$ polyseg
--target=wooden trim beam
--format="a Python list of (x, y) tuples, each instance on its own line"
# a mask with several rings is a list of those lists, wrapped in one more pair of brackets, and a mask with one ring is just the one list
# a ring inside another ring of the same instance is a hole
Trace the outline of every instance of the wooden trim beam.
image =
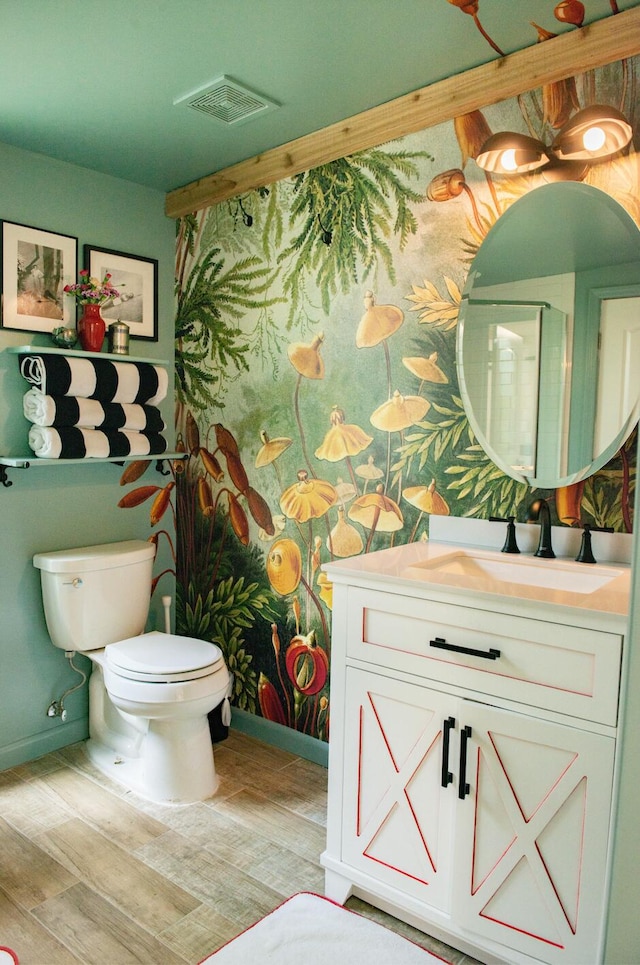
[(542, 86), (640, 53), (640, 7), (636, 7), (527, 48), (408, 94), (210, 175), (170, 192), (166, 196), (165, 212), (170, 217), (175, 218), (354, 153), (418, 131)]

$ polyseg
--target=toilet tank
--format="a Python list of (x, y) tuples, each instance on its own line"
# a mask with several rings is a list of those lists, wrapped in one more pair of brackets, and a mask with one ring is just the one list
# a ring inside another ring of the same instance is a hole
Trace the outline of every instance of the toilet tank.
[(41, 571), (42, 596), (48, 632), (54, 645), (64, 650), (89, 651), (102, 648), (109, 644), (144, 632), (149, 609), (155, 546), (143, 540), (131, 540), (38, 554), (33, 557), (33, 565)]

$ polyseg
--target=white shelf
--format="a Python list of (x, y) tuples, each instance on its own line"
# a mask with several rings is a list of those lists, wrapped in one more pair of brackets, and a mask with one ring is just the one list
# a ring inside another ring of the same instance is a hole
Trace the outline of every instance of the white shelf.
[(104, 352), (95, 353), (74, 349), (59, 348), (54, 346), (23, 345), (6, 347), (3, 351), (12, 354), (49, 354), (76, 357), (93, 358), (98, 357), (109, 361), (132, 362), (142, 362), (167, 367), (171, 364), (169, 360), (130, 355), (116, 354)]
[[(170, 451), (155, 454), (118, 456), (99, 458), (88, 457), (67, 459), (41, 458), (32, 453), (17, 455), (0, 455), (0, 478), (0, 484), (9, 487), (11, 483), (7, 478), (6, 468), (22, 469), (42, 468), (54, 466), (85, 465), (112, 463), (121, 465), (129, 462), (141, 460), (155, 461), (160, 464), (163, 460), (185, 459), (187, 455), (183, 452)], [(165, 368), (171, 364), (169, 360), (104, 352), (96, 353), (86, 352), (81, 350), (28, 344), (17, 346), (7, 346), (1, 351), (15, 355), (59, 355), (69, 357), (92, 358), (98, 357), (107, 361), (122, 362), (135, 362), (156, 365)]]
[(33, 454), (29, 456), (0, 456), (0, 465), (12, 468), (26, 469), (30, 468), (69, 465), (85, 465), (111, 463), (119, 464), (134, 461), (157, 461), (181, 459), (185, 459), (187, 454), (183, 452), (165, 452), (156, 454), (116, 456), (103, 458), (86, 457), (82, 458), (39, 458)]

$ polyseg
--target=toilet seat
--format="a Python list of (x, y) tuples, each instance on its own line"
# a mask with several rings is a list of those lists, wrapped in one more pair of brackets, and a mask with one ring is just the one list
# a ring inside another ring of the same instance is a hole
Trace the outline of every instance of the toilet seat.
[(217, 645), (195, 638), (153, 631), (108, 645), (104, 651), (106, 667), (114, 674), (131, 680), (152, 683), (169, 683), (194, 680), (215, 674), (225, 666), (222, 651)]

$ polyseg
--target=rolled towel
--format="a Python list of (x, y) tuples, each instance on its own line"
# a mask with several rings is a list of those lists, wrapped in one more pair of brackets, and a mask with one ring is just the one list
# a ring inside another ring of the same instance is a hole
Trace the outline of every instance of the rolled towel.
[(57, 397), (43, 394), (39, 389), (32, 388), (23, 396), (23, 412), (28, 421), (39, 426), (76, 426), (88, 428), (113, 429), (122, 429), (151, 432), (162, 432), (166, 427), (158, 407), (131, 403), (111, 403), (68, 396)]
[(95, 399), (105, 402), (130, 403), (156, 405), (166, 396), (168, 388), (168, 375), (165, 368), (150, 363), (138, 362), (113, 362), (99, 357), (89, 358), (49, 354), (20, 356), (20, 371), (25, 380), (46, 394), (53, 396), (70, 396)]
[(28, 442), (30, 447), (37, 457), (54, 459), (105, 458), (112, 457), (161, 455), (166, 449), (166, 441), (161, 434), (126, 431), (105, 431), (75, 427), (63, 427), (59, 428), (32, 426), (29, 432)]

